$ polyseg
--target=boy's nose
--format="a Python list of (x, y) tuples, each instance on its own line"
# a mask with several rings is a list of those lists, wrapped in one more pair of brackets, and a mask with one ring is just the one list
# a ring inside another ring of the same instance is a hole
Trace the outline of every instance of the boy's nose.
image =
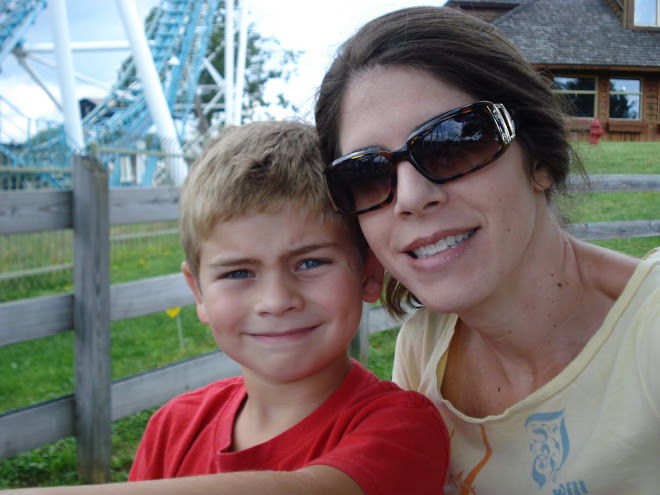
[(265, 277), (261, 282), (261, 289), (256, 296), (255, 307), (255, 312), (259, 314), (280, 316), (288, 311), (301, 309), (303, 306), (303, 297), (294, 282), (281, 275)]
[(427, 179), (409, 162), (404, 160), (398, 163), (397, 168), (397, 178), (396, 193), (394, 201), (394, 210), (396, 215), (422, 215), (446, 202), (447, 196), (444, 186), (432, 182)]

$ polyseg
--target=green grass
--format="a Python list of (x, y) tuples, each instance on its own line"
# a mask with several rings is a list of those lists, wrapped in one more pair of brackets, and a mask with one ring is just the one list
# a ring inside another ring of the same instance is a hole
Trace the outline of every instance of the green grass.
[[(575, 147), (588, 174), (660, 174), (660, 142), (633, 143), (629, 142), (602, 142), (595, 146), (585, 143), (580, 143)], [(623, 192), (621, 193), (589, 193), (580, 195), (571, 201), (570, 216), (572, 222), (596, 222), (659, 219), (660, 192)], [(644, 239), (621, 239), (593, 242), (601, 245), (637, 256), (643, 256), (653, 247), (660, 245), (658, 236)]]
[[(114, 322), (111, 326), (112, 344), (112, 375), (115, 380), (170, 363), (217, 349), (216, 345), (208, 329), (198, 321), (194, 307), (182, 308), (180, 315), (184, 337), (182, 350), (179, 342), (177, 323), (164, 312), (132, 319)], [(73, 334), (69, 332), (46, 338), (0, 347), (0, 414), (4, 412), (73, 393)], [(160, 242), (157, 247), (150, 245), (129, 246), (113, 251), (111, 255), (111, 283), (117, 283), (171, 273), (178, 271), (183, 255), (177, 239), (166, 242)], [(65, 278), (58, 289), (50, 284), (45, 289), (37, 284), (28, 285), (15, 292), (11, 298), (32, 297), (46, 293), (66, 292), (72, 290)]]
[(653, 208), (648, 205), (660, 205), (660, 192), (622, 192), (600, 193), (584, 193), (574, 200), (574, 208), (573, 215), (576, 221), (583, 222), (598, 222), (632, 220), (648, 220), (660, 218), (660, 207)]
[[(74, 437), (67, 437), (51, 444), (30, 451), (0, 462), (0, 489), (39, 486), (50, 486), (73, 485), (81, 483), (76, 473), (76, 446)], [(112, 449), (111, 474), (113, 482), (126, 481), (138, 445), (149, 418), (157, 409), (153, 408), (114, 422), (112, 429)], [(394, 329), (370, 335), (369, 367), (380, 379), (391, 380), (391, 375), (395, 341), (398, 329)]]
[[(172, 362), (216, 350), (216, 345), (208, 329), (198, 322), (194, 307), (185, 307), (180, 314), (183, 331), (183, 350), (180, 346), (176, 321), (163, 313), (112, 323), (112, 379), (116, 380), (165, 365)], [(73, 333), (67, 333), (0, 348), (0, 413), (73, 393)]]
[[(50, 486), (73, 485), (82, 484), (77, 474), (76, 457), (76, 445), (74, 437), (67, 437), (56, 442), (18, 455), (12, 458), (0, 462), (0, 489), (29, 487), (34, 486)], [(148, 420), (156, 409), (150, 409), (114, 422), (112, 426), (112, 448), (111, 475), (114, 482), (126, 481), (139, 442)]]
[(642, 143), (622, 142), (602, 142), (595, 146), (587, 143), (580, 143), (576, 147), (587, 171), (592, 174), (660, 174), (660, 142), (646, 142)]
[[(180, 349), (176, 321), (163, 313), (112, 323), (112, 372), (114, 380), (216, 349), (215, 344), (207, 328), (198, 323), (194, 307), (183, 308), (180, 316), (184, 332), (184, 349)], [(0, 413), (68, 394), (73, 392), (73, 335), (69, 333), (0, 348)], [(76, 473), (75, 439), (70, 437), (0, 462), (0, 488), (74, 484), (79, 483)], [(116, 283), (177, 272), (183, 256), (175, 236), (156, 245), (139, 241), (131, 241), (111, 252), (111, 281)], [(578, 147), (588, 173), (660, 174), (660, 143), (603, 143), (596, 146), (585, 144)], [(659, 193), (605, 193), (586, 195), (576, 199), (573, 220), (579, 222), (658, 218)], [(112, 480), (125, 481), (142, 432), (153, 410), (149, 410), (113, 423)], [(391, 379), (396, 330), (370, 335), (369, 368), (382, 379)], [(30, 281), (11, 291), (8, 300), (72, 290), (70, 278), (52, 276), (46, 284)], [(594, 243), (637, 256), (642, 256), (660, 244), (660, 236), (640, 239), (616, 239)]]

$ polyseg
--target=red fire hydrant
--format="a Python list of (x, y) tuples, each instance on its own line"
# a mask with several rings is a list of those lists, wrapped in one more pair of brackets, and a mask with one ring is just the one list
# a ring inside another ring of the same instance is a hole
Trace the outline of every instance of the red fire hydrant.
[(591, 121), (590, 126), (589, 142), (593, 145), (597, 145), (599, 139), (604, 133), (602, 126), (599, 120), (596, 118)]

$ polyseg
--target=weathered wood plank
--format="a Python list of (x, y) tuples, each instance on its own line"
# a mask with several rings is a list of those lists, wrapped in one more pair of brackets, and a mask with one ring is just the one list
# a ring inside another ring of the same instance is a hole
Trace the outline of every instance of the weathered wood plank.
[(415, 310), (414, 308), (410, 309), (409, 313), (401, 319), (398, 319), (388, 314), (385, 308), (380, 306), (370, 308), (368, 317), (369, 327), (369, 333), (371, 334), (387, 330), (398, 327), (400, 327)]
[(204, 386), (214, 381), (239, 375), (241, 371), (239, 365), (222, 352), (216, 351), (138, 375), (116, 382), (112, 389), (112, 417), (113, 421), (152, 407), (159, 406), (178, 395)]
[[(0, 347), (15, 343), (65, 332), (73, 328), (72, 294), (58, 295), (0, 303)], [(175, 307), (180, 307), (194, 304), (194, 299), (181, 274), (177, 273), (169, 275), (120, 284), (111, 285), (111, 322), (147, 315)], [(660, 233), (659, 220), (642, 220), (636, 221), (576, 224), (566, 229), (577, 237), (586, 240), (599, 240), (617, 238), (658, 236)], [(368, 326), (370, 333), (380, 329), (382, 324), (389, 325), (396, 320), (389, 321), (387, 316), (381, 316), (372, 312), (369, 317), (377, 323)], [(399, 324), (392, 324), (389, 329)], [(384, 321), (388, 323), (378, 323)]]
[(22, 452), (29, 450), (74, 434), (74, 396), (67, 396), (16, 411), (0, 415), (0, 459), (10, 457)]
[(111, 289), (111, 320), (116, 321), (141, 316), (176, 307), (180, 307), (194, 304), (195, 300), (181, 273), (113, 285)]
[[(28, 233), (73, 228), (72, 191), (43, 191), (0, 191), (0, 234)], [(123, 188), (110, 190), (110, 223), (114, 225), (178, 220), (179, 188)]]
[(75, 334), (74, 354), (75, 358), (75, 384), (77, 455), (79, 473), (85, 483), (110, 482), (111, 446), (111, 397), (110, 306), (110, 236), (108, 190), (108, 175), (100, 163), (89, 157), (73, 156), (72, 161), (73, 174), (74, 238), (74, 302), (73, 307)]
[(10, 234), (57, 230), (71, 228), (73, 224), (72, 207), (72, 191), (0, 191), (0, 234)]
[(362, 363), (366, 366), (368, 362), (370, 323), (370, 304), (363, 302), (362, 305), (362, 313), (360, 322), (356, 333), (350, 343), (348, 349), (349, 355)]
[[(216, 352), (127, 379), (112, 385), (112, 406), (104, 405), (109, 412), (102, 412), (113, 420), (162, 403), (179, 394), (218, 379), (238, 374), (239, 366), (221, 353)], [(74, 433), (74, 398), (67, 397), (0, 416), (0, 459)], [(88, 317), (97, 322), (104, 319), (103, 310), (109, 312), (108, 320), (116, 321), (152, 313), (173, 307), (192, 304), (194, 300), (181, 275), (176, 274), (117, 285), (109, 289), (111, 305), (99, 303), (84, 307)], [(0, 234), (22, 233), (73, 227), (72, 191), (30, 191), (26, 192), (0, 192)], [(74, 299), (71, 293), (0, 304), (0, 346), (66, 331), (73, 327)], [(173, 220), (177, 217), (178, 189), (117, 189), (109, 192), (111, 208), (106, 223), (134, 223)], [(576, 236), (587, 240), (660, 235), (660, 220), (626, 221), (575, 225), (569, 228)], [(660, 175), (628, 176), (591, 176), (592, 192), (633, 191), (660, 191)], [(365, 316), (368, 330), (372, 333), (400, 326), (402, 322), (389, 317), (383, 308), (371, 308)], [(88, 290), (99, 292), (109, 284), (101, 277), (88, 276), (82, 294), (86, 299)], [(90, 220), (97, 213), (91, 208), (83, 215), (87, 220), (87, 234), (97, 234), (108, 226), (96, 225)], [(76, 374), (98, 372), (94, 368), (96, 363), (87, 361)], [(95, 200), (88, 191), (85, 198)]]
[[(72, 215), (72, 191), (0, 191), (0, 234), (23, 233), (71, 228), (73, 224)], [(117, 188), (110, 191), (110, 224), (139, 223), (176, 220), (178, 216), (179, 188)], [(591, 175), (592, 192), (641, 191), (660, 191), (660, 174), (641, 174), (637, 175), (615, 174)], [(573, 178), (572, 182), (580, 182)]]
[[(61, 294), (52, 296), (47, 296), (0, 303), (0, 347), (33, 339), (46, 337), (68, 331), (73, 329), (73, 294)], [(116, 321), (150, 314), (176, 307), (180, 307), (194, 304), (194, 298), (181, 273), (113, 285), (110, 289), (110, 321)]]
[(59, 295), (25, 299), (10, 302), (0, 303), (0, 347), (15, 343), (49, 336), (68, 331), (73, 329), (73, 294), (61, 294)]
[(160, 188), (114, 188), (110, 190), (110, 223), (114, 225), (121, 224), (144, 223), (177, 220), (178, 214), (179, 188), (168, 187)]
[(648, 174), (639, 174), (635, 175), (629, 174), (596, 174), (589, 176), (590, 189), (585, 189), (583, 184), (580, 180), (572, 176), (569, 182), (577, 192), (592, 192), (596, 193), (605, 192), (633, 192), (660, 191), (660, 174), (656, 175)]
[(634, 238), (643, 237), (660, 236), (660, 220), (637, 220), (633, 221), (599, 222), (583, 224), (576, 224), (569, 226), (566, 230), (576, 237), (585, 240), (601, 240), (621, 238)]
[[(145, 409), (161, 405), (177, 395), (203, 386), (214, 381), (240, 374), (240, 366), (223, 353), (216, 351), (138, 375), (116, 382), (112, 386), (112, 420), (117, 420)], [(74, 434), (75, 403), (73, 396), (67, 396), (58, 399), (15, 411), (0, 415), (0, 460)]]

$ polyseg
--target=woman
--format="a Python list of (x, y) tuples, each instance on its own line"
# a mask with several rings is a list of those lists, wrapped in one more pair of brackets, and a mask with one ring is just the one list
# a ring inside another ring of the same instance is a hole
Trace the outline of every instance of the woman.
[(386, 289), (386, 306), (400, 316), (408, 303), (423, 305), (402, 328), (397, 342), (393, 378), (402, 387), (421, 391), (436, 403), (452, 435), (450, 472), (446, 493), (505, 494), (655, 493), (660, 485), (660, 255), (657, 249), (643, 261), (576, 240), (563, 230), (554, 196), (564, 192), (572, 155), (561, 109), (546, 82), (493, 26), (450, 8), (418, 7), (393, 12), (369, 22), (341, 46), (319, 89), (315, 114), (318, 132), (327, 163), (326, 180), (336, 208), (357, 217), (368, 242), (391, 276)]

